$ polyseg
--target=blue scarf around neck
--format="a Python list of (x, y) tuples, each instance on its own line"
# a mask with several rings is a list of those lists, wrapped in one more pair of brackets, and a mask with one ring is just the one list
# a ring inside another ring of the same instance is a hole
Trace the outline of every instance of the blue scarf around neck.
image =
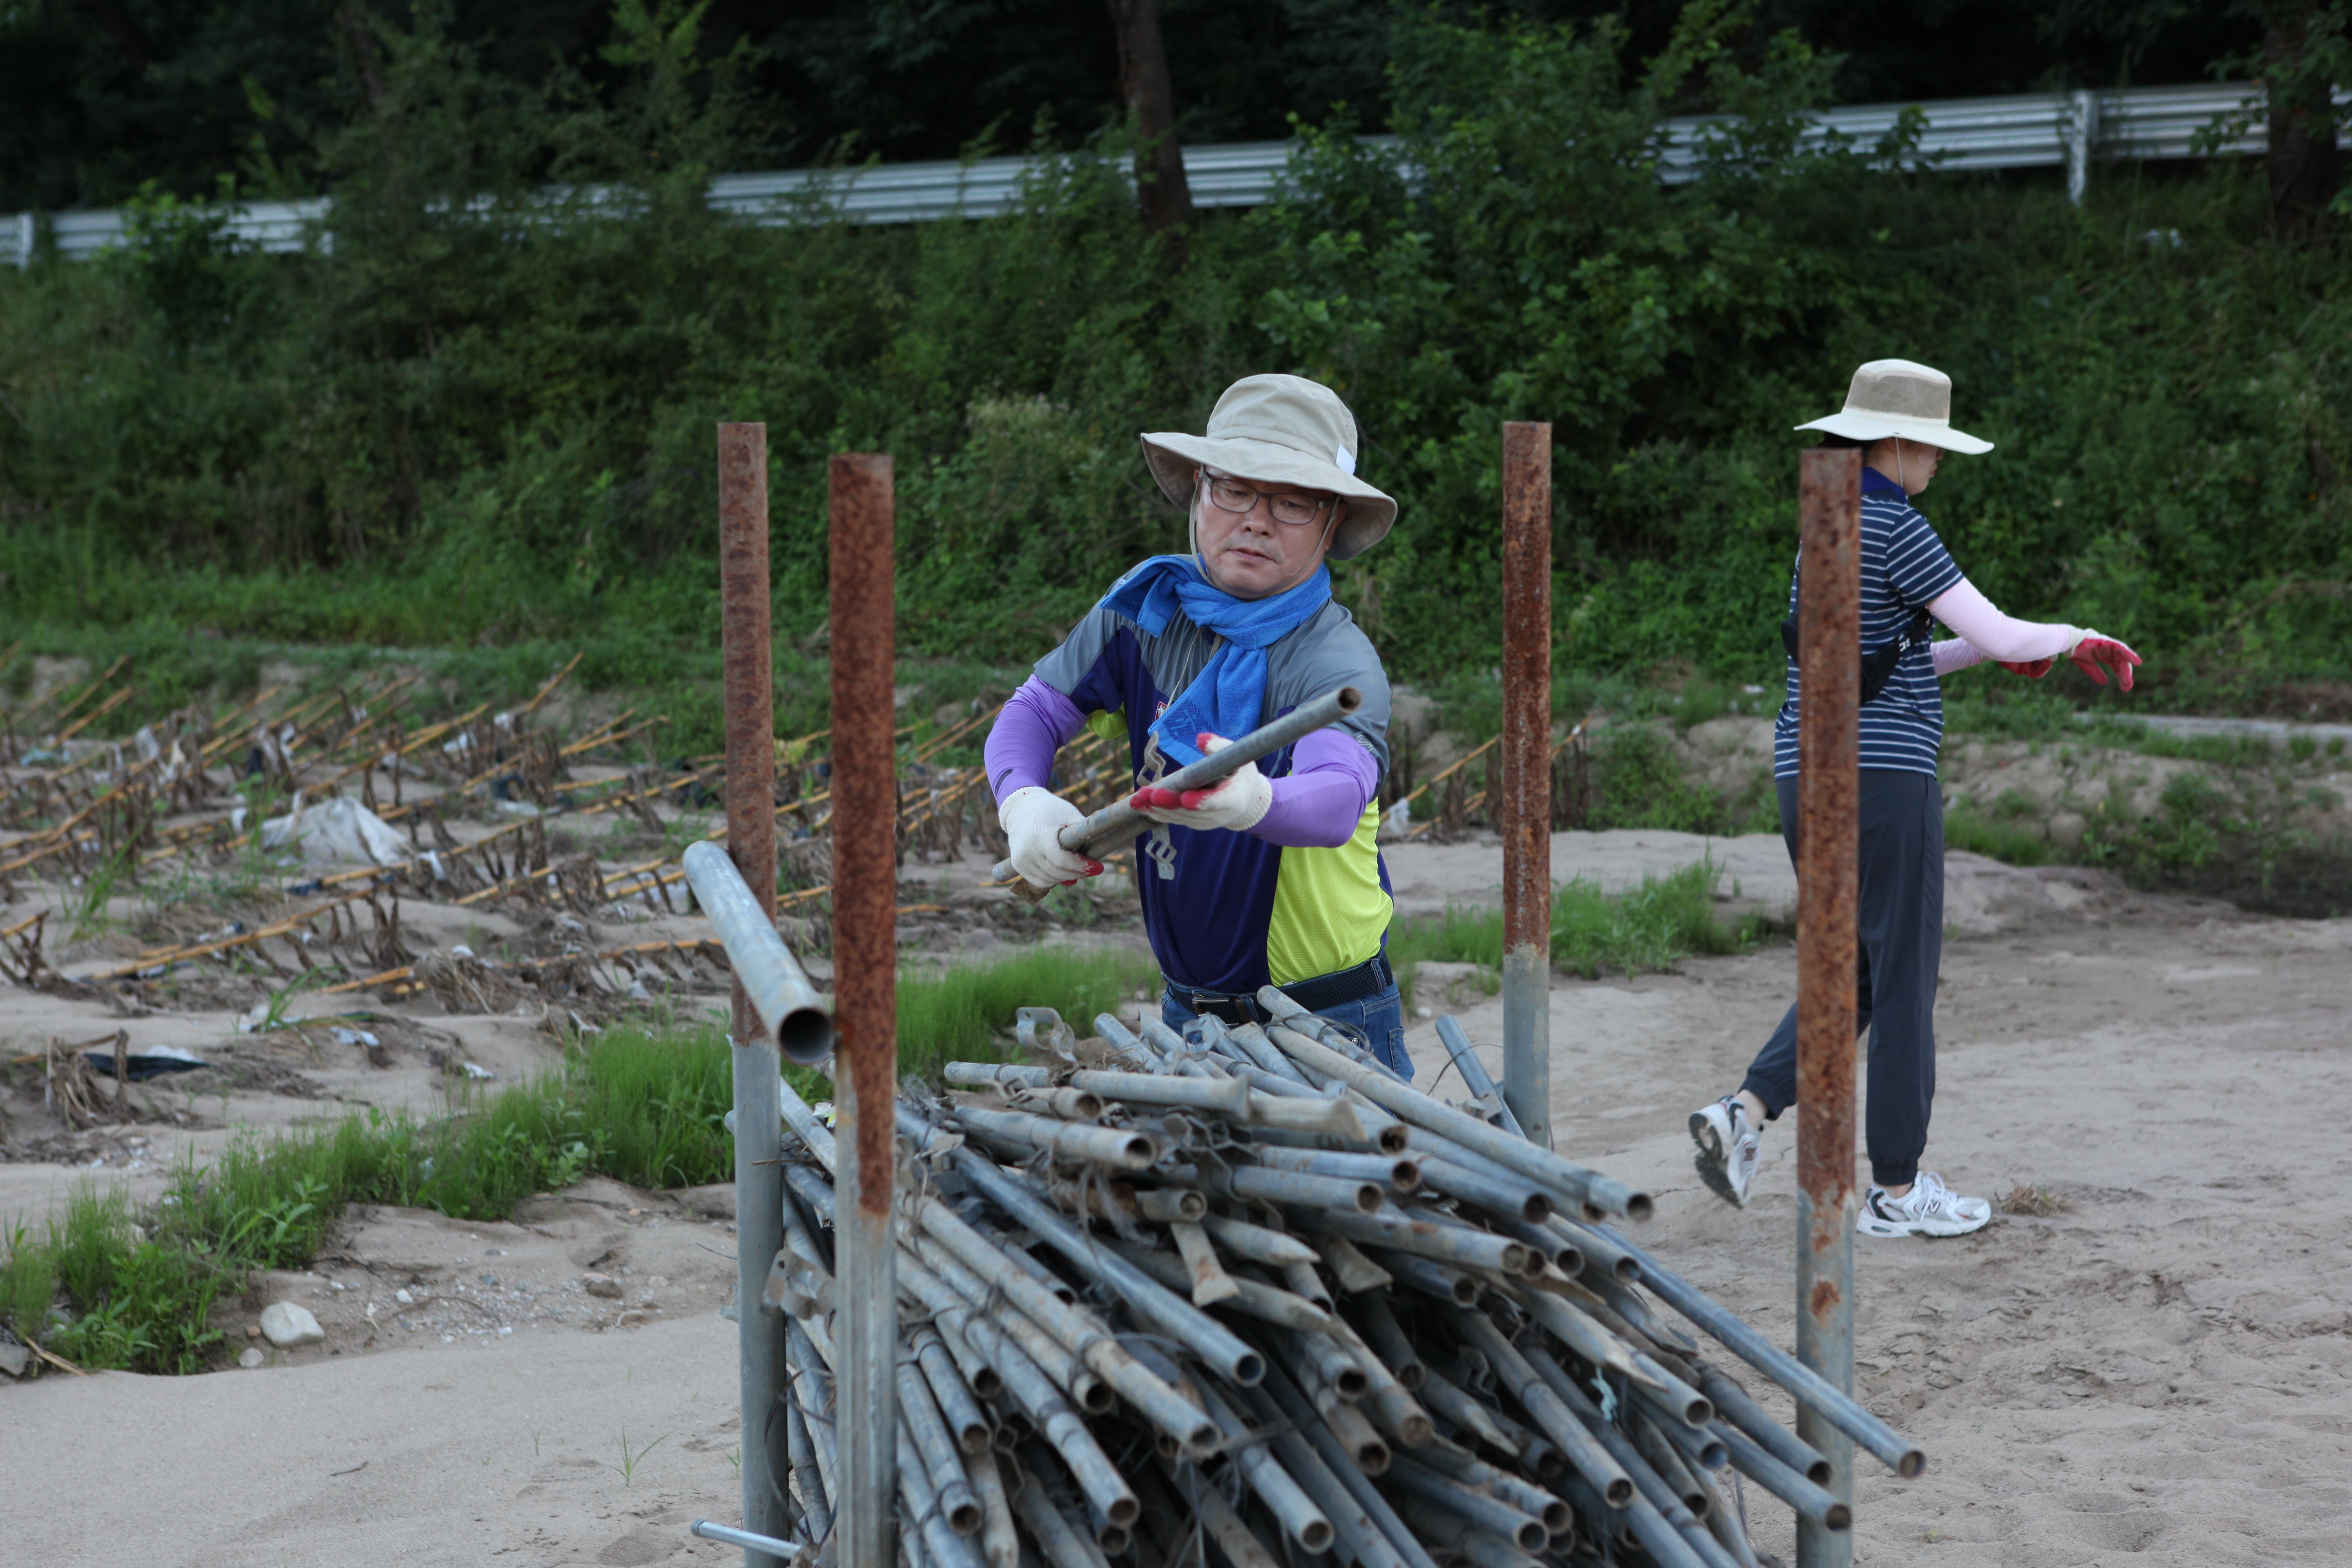
[(1147, 559), (1116, 584), (1100, 604), (1132, 619), (1148, 635), (1160, 636), (1179, 609), (1195, 625), (1224, 639), (1201, 672), (1150, 727), (1161, 752), (1181, 765), (1202, 758), (1195, 737), (1203, 731), (1234, 739), (1260, 726), (1268, 677), (1267, 647), (1319, 611), (1331, 595), (1328, 568), (1321, 565), (1308, 579), (1280, 594), (1256, 600), (1237, 599), (1211, 584), (1192, 554), (1169, 554)]

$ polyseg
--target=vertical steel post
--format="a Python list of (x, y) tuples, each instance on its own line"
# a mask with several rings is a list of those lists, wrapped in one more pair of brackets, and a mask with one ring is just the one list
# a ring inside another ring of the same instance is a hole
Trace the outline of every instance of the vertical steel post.
[[(723, 683), (729, 853), (767, 919), (773, 919), (775, 879), (773, 832), (774, 754), (766, 437), (764, 424), (722, 424), (718, 426)], [(739, 980), (734, 985), (730, 1036), (736, 1113), (737, 1301), (742, 1428), (743, 1528), (764, 1536), (783, 1537), (791, 1526), (781, 1488), (782, 1455), (768, 1452), (769, 1415), (782, 1394), (786, 1369), (782, 1320), (761, 1306), (766, 1278), (782, 1242), (776, 1048)], [(747, 1568), (782, 1563), (765, 1552), (746, 1548)]]
[(894, 472), (889, 455), (837, 455), (830, 460), (830, 531), (833, 844), (837, 1125), (845, 1148), (837, 1171), (835, 1250), (839, 1292), (835, 1334), (845, 1353), (835, 1396), (841, 1422), (836, 1568), (890, 1568), (898, 1555), (892, 1534), (898, 1405), (895, 1389), (898, 1321), (890, 1219), (895, 1139), (895, 947), (897, 785), (894, 744)]
[[(1801, 721), (1798, 1079), (1799, 1142), (1797, 1352), (1801, 1362), (1846, 1394), (1853, 1387), (1853, 1253), (1857, 1203), (1855, 1182), (1855, 1027), (1860, 637), (1860, 454), (1852, 448), (1805, 450), (1801, 468), (1801, 584), (1800, 616)], [(1832, 1493), (1851, 1506), (1854, 1442), (1821, 1412), (1800, 1402), (1797, 1435), (1831, 1460)], [(1852, 1562), (1852, 1533), (1799, 1521), (1799, 1568), (1846, 1568)]]
[(1551, 899), (1550, 866), (1551, 508), (1551, 428), (1549, 423), (1507, 422), (1503, 438), (1504, 546), (1504, 733), (1501, 747), (1501, 829), (1504, 861), (1504, 1099), (1529, 1141), (1551, 1148), (1549, 987)]

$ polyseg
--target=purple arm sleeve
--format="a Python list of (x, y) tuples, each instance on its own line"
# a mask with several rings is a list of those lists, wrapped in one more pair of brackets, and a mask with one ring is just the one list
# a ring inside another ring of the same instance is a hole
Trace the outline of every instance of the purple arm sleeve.
[(1056, 752), (1084, 728), (1085, 714), (1066, 696), (1033, 675), (1008, 700), (992, 729), (984, 751), (984, 761), (992, 793), (998, 802), (1020, 788), (1046, 784)]
[(1927, 605), (1932, 615), (1987, 659), (2021, 663), (2069, 654), (2084, 634), (2070, 625), (2022, 621), (2006, 616), (1964, 578)]
[(1284, 847), (1335, 847), (1349, 841), (1379, 782), (1375, 762), (1364, 746), (1337, 728), (1313, 731), (1297, 742), (1291, 775), (1271, 781), (1272, 805), (1250, 833), (1270, 843)]

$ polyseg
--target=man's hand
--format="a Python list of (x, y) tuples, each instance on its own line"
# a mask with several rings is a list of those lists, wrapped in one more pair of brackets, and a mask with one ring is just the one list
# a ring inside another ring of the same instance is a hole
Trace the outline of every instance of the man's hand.
[[(1129, 804), (1154, 821), (1197, 829), (1247, 830), (1264, 818), (1272, 804), (1271, 783), (1250, 763), (1208, 789), (1180, 792), (1150, 785), (1137, 791)], [(1196, 742), (1204, 752), (1213, 752), (1232, 743), (1228, 740), (1203, 731)]]
[(1084, 815), (1075, 805), (1040, 786), (1028, 786), (1013, 792), (1000, 804), (1000, 825), (1009, 839), (1009, 858), (1023, 879), (1039, 888), (1072, 885), (1076, 879), (1099, 875), (1104, 868), (1099, 862), (1061, 847), (1058, 835), (1066, 826), (1084, 820)]
[(2118, 640), (2108, 637), (2094, 630), (2084, 629), (2068, 655), (2080, 671), (2097, 684), (2105, 685), (2107, 677), (2102, 666), (2115, 670), (2123, 691), (2133, 689), (2133, 668), (2141, 663), (2140, 656)]
[(1996, 661), (2002, 669), (2028, 679), (2039, 679), (2047, 674), (2053, 665), (2054, 659), (2050, 657), (2024, 662)]

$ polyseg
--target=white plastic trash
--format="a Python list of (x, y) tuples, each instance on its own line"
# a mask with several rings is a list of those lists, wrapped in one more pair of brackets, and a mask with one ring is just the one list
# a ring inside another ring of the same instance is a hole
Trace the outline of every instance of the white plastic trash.
[(264, 848), (298, 850), (303, 861), (309, 865), (394, 864), (409, 858), (409, 847), (399, 832), (354, 799), (341, 797), (300, 806), (289, 816), (267, 819), (261, 827)]

